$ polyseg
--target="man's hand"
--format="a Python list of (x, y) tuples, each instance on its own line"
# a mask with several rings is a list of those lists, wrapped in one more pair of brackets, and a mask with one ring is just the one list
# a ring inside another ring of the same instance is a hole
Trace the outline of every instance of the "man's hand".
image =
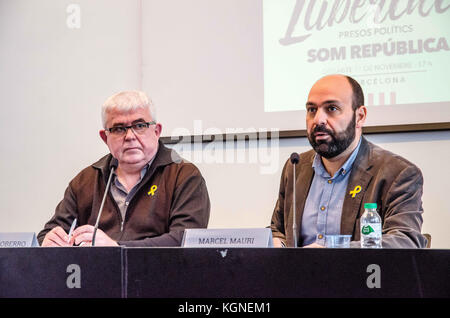
[(280, 248), (284, 247), (283, 243), (282, 245), (282, 240), (279, 238), (275, 238), (277, 237), (273, 238), (273, 247)]
[[(74, 230), (72, 239), (76, 245), (83, 246), (92, 246), (92, 239), (94, 230), (94, 226), (90, 225), (83, 225)], [(113, 240), (101, 230), (97, 229), (95, 242), (95, 246), (118, 246), (117, 242)]]
[(313, 243), (305, 246), (302, 247), (305, 248), (323, 248), (325, 247), (317, 243)]
[(42, 245), (44, 247), (68, 247), (73, 245), (73, 239), (70, 241), (68, 241), (68, 235), (61, 226), (57, 226), (45, 235)]

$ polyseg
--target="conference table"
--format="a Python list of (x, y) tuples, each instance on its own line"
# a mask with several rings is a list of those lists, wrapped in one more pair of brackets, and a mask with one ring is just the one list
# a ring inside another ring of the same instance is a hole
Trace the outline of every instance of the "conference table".
[(370, 249), (234, 248), (138, 248), (112, 247), (26, 248), (0, 248), (0, 298), (171, 298), (184, 299), (211, 298), (224, 299), (228, 298), (263, 299), (292, 298), (361, 298), (450, 298), (450, 250), (428, 249)]

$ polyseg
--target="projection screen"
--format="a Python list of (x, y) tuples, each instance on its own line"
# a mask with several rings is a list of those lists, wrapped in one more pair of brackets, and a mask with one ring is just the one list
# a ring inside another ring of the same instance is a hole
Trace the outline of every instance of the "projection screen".
[(368, 114), (366, 126), (378, 126), (450, 122), (450, 92), (448, 82), (450, 70), (450, 1), (414, 0), (391, 1), (339, 0), (310, 1), (306, 0), (185, 0), (146, 0), (142, 6), (142, 88), (150, 93), (157, 104), (159, 116), (166, 124), (164, 136), (215, 134), (249, 130), (294, 130), (305, 129), (305, 103), (310, 86), (323, 75), (337, 73), (350, 75), (360, 82), (364, 90)]

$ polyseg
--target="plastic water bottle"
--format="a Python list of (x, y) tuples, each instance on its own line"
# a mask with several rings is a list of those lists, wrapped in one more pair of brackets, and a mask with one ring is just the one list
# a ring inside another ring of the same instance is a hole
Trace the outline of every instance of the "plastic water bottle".
[(377, 212), (377, 203), (365, 203), (364, 207), (365, 211), (362, 216), (360, 221), (361, 239), (361, 248), (382, 248), (382, 225), (381, 218)]

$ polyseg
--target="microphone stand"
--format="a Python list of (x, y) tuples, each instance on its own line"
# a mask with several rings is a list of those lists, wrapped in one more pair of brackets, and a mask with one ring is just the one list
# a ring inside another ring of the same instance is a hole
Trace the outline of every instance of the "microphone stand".
[(293, 166), (293, 208), (292, 206), (293, 214), (293, 224), (292, 228), (293, 232), (294, 248), (297, 248), (298, 243), (297, 232), (296, 211), (296, 165), (299, 161), (299, 155), (296, 153), (292, 153), (290, 159)]
[(294, 247), (297, 248), (298, 241), (297, 236), (297, 232), (296, 213), (296, 178), (295, 180), (296, 172), (296, 164), (293, 164), (293, 231)]
[[(99, 222), (103, 208), (109, 189), (112, 177), (117, 166), (117, 161), (114, 157), (112, 160), (113, 160), (111, 166), (111, 170), (107, 183), (105, 191), (101, 204), (99, 211), (94, 228), (92, 240), (92, 246), (95, 246), (96, 233), (98, 229), (99, 223)], [(114, 161), (115, 159), (115, 163)]]

